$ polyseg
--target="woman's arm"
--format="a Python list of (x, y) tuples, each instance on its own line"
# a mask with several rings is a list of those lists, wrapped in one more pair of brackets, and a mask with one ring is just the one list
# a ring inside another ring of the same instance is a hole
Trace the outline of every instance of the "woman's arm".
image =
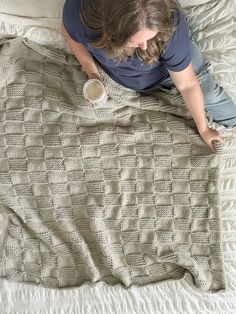
[(83, 70), (85, 71), (89, 78), (96, 78), (101, 79), (96, 65), (93, 59), (93, 58), (87, 49), (84, 45), (73, 40), (70, 36), (66, 31), (62, 22), (61, 27), (61, 31), (64, 38), (70, 50), (71, 51), (82, 66)]
[(208, 127), (205, 114), (204, 103), (204, 99), (198, 79), (193, 70), (192, 63), (187, 68), (182, 71), (176, 72), (169, 71), (171, 77), (175, 84), (177, 89), (179, 90), (188, 109), (197, 126), (199, 132), (204, 141), (208, 144), (212, 151), (214, 151), (214, 147), (212, 141), (216, 140), (222, 143), (224, 142), (222, 138), (217, 131)]

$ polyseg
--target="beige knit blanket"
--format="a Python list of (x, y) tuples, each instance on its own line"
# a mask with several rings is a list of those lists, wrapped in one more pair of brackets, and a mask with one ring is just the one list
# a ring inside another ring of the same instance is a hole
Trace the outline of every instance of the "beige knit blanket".
[(82, 86), (87, 79), (74, 57), (61, 51), (46, 49), (24, 39), (16, 39), (1, 41), (0, 52), (0, 219), (8, 219), (0, 233), (0, 276), (15, 281), (19, 281), (57, 288), (79, 286), (86, 282), (94, 283), (102, 281), (112, 285), (121, 284), (127, 288), (133, 285), (141, 286), (158, 282), (183, 278), (186, 272), (191, 274), (195, 285), (203, 291), (217, 292), (225, 289), (225, 282), (222, 257), (220, 212), (218, 188), (219, 152), (213, 156), (198, 134), (193, 121), (189, 118), (179, 93), (174, 88), (170, 91), (159, 89), (153, 95), (145, 96), (120, 86), (105, 75), (110, 91), (110, 97), (106, 105), (100, 106), (90, 105), (82, 96)]

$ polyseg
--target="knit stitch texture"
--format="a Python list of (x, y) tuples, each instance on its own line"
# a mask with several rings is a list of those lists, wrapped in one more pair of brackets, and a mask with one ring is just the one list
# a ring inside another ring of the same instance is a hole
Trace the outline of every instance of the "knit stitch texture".
[(76, 59), (63, 51), (47, 49), (25, 39), (18, 38), (0, 41), (0, 216), (7, 218), (8, 223), (0, 235), (0, 276), (12, 280), (55, 288), (79, 286), (86, 282), (96, 283), (101, 280), (111, 285), (120, 284), (126, 288), (132, 285), (141, 286), (166, 280), (182, 279), (186, 272), (191, 273), (195, 285), (203, 291), (216, 292), (226, 289), (222, 257), (220, 207), (218, 187), (219, 163), (220, 153), (212, 154), (200, 137), (193, 121), (185, 109), (181, 96), (176, 89), (166, 90), (161, 88), (150, 95), (142, 95), (134, 91), (121, 87), (100, 70), (109, 87), (110, 97), (107, 103), (101, 106), (91, 105), (82, 97), (82, 88), (87, 78)]

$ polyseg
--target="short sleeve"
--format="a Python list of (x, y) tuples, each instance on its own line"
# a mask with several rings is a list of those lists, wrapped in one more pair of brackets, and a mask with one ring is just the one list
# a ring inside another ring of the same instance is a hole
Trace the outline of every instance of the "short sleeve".
[(160, 58), (165, 67), (171, 71), (176, 72), (184, 70), (191, 62), (190, 44), (189, 33), (189, 28), (186, 21), (183, 12), (175, 12), (175, 18), (174, 16), (175, 24), (176, 28), (171, 37), (163, 53)]
[(74, 41), (84, 44), (84, 32), (81, 19), (80, 17), (79, 10), (80, 1), (76, 0), (67, 0), (65, 3), (63, 8), (62, 19), (64, 27), (67, 32)]

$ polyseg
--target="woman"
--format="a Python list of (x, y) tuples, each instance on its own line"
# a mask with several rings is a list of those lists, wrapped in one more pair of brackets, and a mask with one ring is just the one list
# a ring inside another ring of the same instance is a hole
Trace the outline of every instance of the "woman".
[(205, 109), (213, 116), (214, 121), (229, 127), (236, 125), (236, 106), (231, 99), (219, 85), (215, 83), (208, 70), (201, 87), (196, 76), (206, 65), (200, 51), (193, 40), (189, 38), (189, 29), (183, 14), (177, 1), (171, 0), (67, 0), (64, 6), (63, 13), (62, 33), (71, 51), (81, 64), (89, 78), (101, 78), (94, 60), (96, 60), (112, 79), (124, 86), (140, 92), (145, 93), (160, 85), (169, 88), (175, 86), (180, 92), (186, 105), (196, 124), (202, 138), (214, 152), (213, 140), (223, 143), (222, 138), (216, 130), (208, 127), (205, 115)]

